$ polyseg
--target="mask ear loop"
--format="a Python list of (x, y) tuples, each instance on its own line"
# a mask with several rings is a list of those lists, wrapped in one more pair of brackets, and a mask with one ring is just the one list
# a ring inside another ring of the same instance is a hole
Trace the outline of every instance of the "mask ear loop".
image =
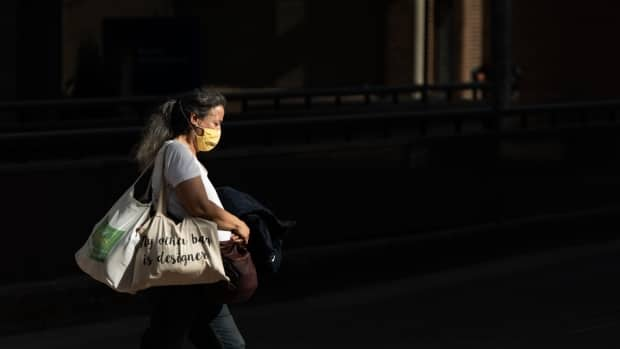
[(191, 121), (185, 112), (182, 103), (181, 99), (177, 99), (177, 102), (179, 106), (179, 108), (183, 116), (192, 130), (197, 134), (195, 129), (200, 127), (198, 127), (196, 126), (191, 123)]

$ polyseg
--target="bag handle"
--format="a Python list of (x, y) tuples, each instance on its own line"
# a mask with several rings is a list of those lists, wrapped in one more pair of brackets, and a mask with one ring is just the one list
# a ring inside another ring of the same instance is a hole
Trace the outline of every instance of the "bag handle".
[[(155, 158), (151, 159), (149, 163), (139, 175), (130, 187), (132, 191), (132, 196), (133, 196), (135, 188), (137, 184), (148, 171), (153, 167), (154, 163), (154, 159)], [(152, 189), (151, 184), (152, 186), (152, 177), (151, 177), (148, 182), (146, 190), (144, 194), (141, 198), (141, 201), (146, 201), (146, 199), (151, 196), (150, 195)]]
[(156, 213), (166, 215), (163, 213), (167, 211), (166, 202), (166, 198), (167, 198), (165, 193), (167, 185), (165, 179), (166, 154), (166, 150), (164, 147), (162, 157), (161, 171), (160, 184), (160, 188), (158, 202), (156, 208)]

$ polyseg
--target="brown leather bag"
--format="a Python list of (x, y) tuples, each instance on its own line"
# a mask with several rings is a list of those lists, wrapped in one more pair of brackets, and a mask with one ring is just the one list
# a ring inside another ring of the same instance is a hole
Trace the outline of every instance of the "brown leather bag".
[(238, 303), (248, 301), (253, 295), (258, 286), (258, 280), (255, 266), (251, 256), (246, 246), (236, 242), (230, 241), (220, 241), (220, 251), (223, 258), (224, 270), (231, 281), (221, 281), (214, 284), (206, 285), (208, 294), (214, 301), (224, 304)]

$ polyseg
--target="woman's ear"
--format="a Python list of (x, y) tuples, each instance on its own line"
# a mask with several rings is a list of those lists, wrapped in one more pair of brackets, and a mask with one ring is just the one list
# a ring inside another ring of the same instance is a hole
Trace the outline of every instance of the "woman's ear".
[(198, 120), (199, 118), (197, 114), (193, 112), (190, 112), (189, 116), (191, 124), (194, 125), (196, 125), (197, 124), (199, 120)]

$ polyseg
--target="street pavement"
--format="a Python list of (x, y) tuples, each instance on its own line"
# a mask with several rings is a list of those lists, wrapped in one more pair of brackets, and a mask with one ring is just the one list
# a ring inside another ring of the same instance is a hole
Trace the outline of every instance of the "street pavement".
[[(231, 308), (249, 348), (460, 348), (620, 348), (620, 285), (617, 281), (620, 267), (620, 241), (561, 248), (489, 262), (360, 286), (308, 295), (302, 298), (268, 303), (236, 305)], [(0, 338), (0, 349), (29, 349), (34, 348), (63, 349), (85, 348), (94, 349), (121, 349), (138, 347), (138, 339), (148, 320), (143, 315), (134, 315), (114, 320), (19, 334)]]

